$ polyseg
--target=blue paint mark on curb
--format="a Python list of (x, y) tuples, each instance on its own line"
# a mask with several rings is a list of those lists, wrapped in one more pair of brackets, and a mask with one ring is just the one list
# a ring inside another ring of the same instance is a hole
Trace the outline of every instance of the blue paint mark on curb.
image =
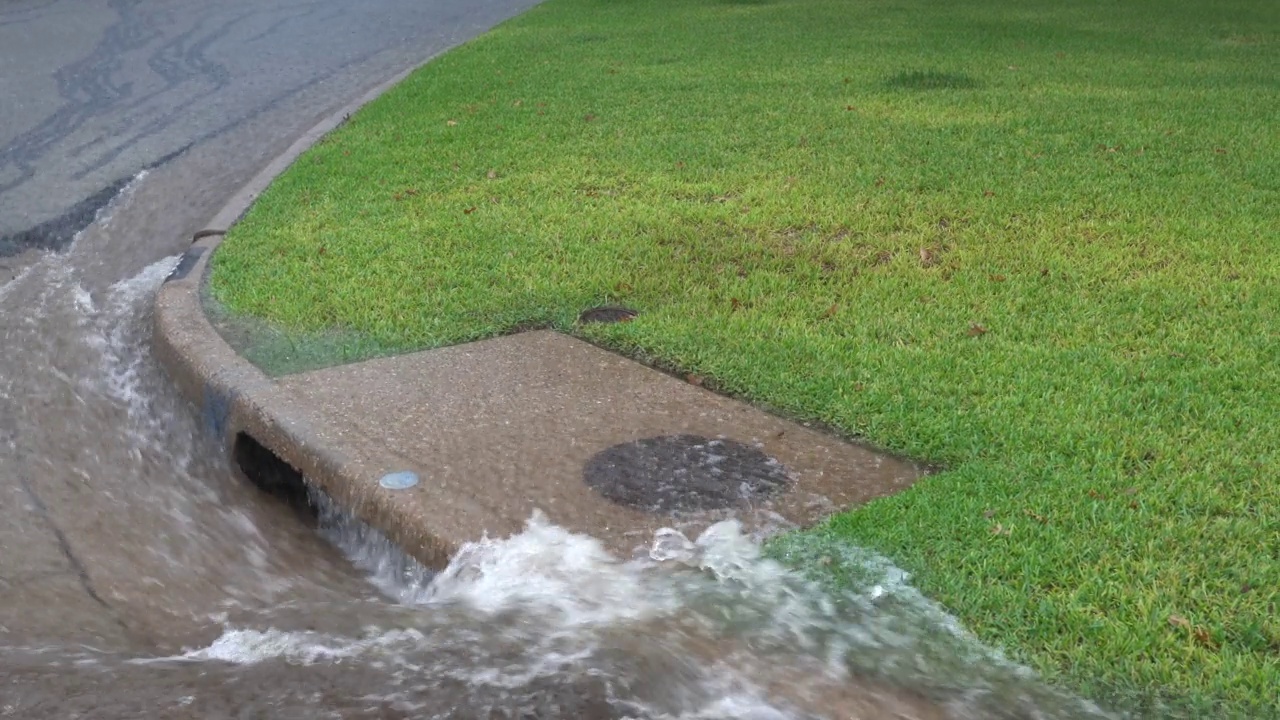
[(189, 274), (205, 251), (206, 249), (202, 247), (188, 249), (182, 256), (178, 264), (171, 272), (164, 282), (184, 279)]
[(221, 438), (225, 437), (232, 405), (235, 398), (235, 391), (230, 391), (226, 393), (221, 392), (211, 384), (206, 384), (204, 388), (202, 408), (202, 417), (205, 427), (217, 437)]
[(419, 482), (416, 474), (410, 471), (401, 471), (384, 475), (379, 482), (380, 486), (387, 489), (396, 490), (406, 489), (415, 485)]

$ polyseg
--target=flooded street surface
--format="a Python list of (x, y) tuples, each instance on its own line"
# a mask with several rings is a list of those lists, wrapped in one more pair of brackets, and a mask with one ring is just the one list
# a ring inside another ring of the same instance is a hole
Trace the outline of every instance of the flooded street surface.
[[(698, 539), (662, 532), (642, 558), (610, 558), (592, 538), (572, 535), (535, 518), (521, 536), (470, 546), (434, 578), (319, 497), (319, 529), (241, 479), (150, 354), (152, 297), (193, 233), (240, 184), (320, 117), (388, 74), (519, 6), (390, 4), (355, 23), (341, 7), (320, 2), (276, 6), (259, 18), (246, 3), (228, 3), (225, 18), (179, 3), (164, 12), (200, 19), (166, 41), (147, 2), (85, 3), (85, 15), (66, 18), (57, 42), (87, 45), (46, 47), (26, 30), (27, 44), (75, 70), (55, 76), (62, 95), (41, 95), (36, 80), (5, 70), (4, 96), (21, 91), (31, 102), (4, 110), (5, 129), (31, 126), (4, 141), (0, 199), (9, 246), (0, 260), (0, 718), (243, 718), (398, 717), (519, 718), (1078, 718), (1099, 716), (1082, 703), (1058, 695), (986, 652), (883, 560), (848, 547), (842, 560), (866, 571), (866, 583), (833, 595), (759, 557), (759, 548), (725, 522)], [(286, 83), (256, 78), (251, 62), (222, 68), (210, 58), (219, 38), (236, 33), (275, 49)], [(0, 12), (0, 31), (12, 34), (43, 12), (71, 12), (63, 3), (19, 1)], [(113, 199), (82, 232), (56, 236), (79, 221), (68, 210), (103, 187)], [(321, 27), (342, 28), (327, 54), (300, 46)], [(149, 68), (165, 82), (151, 88), (130, 68)], [(376, 15), (398, 42), (370, 30)], [(84, 26), (101, 14), (105, 35)], [(291, 26), (289, 7), (306, 20)]]

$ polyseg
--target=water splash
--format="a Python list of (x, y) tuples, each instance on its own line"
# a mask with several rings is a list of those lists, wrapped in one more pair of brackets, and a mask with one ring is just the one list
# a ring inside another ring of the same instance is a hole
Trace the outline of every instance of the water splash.
[(909, 586), (906, 574), (872, 553), (850, 546), (846, 560), (866, 567), (865, 581), (839, 593), (823, 587), (764, 554), (735, 521), (718, 522), (693, 540), (670, 527), (656, 533), (646, 557), (624, 560), (610, 555), (596, 538), (570, 532), (535, 513), (521, 534), (467, 544), (436, 576), (401, 554), (382, 536), (318, 496), (329, 537), (405, 605), (397, 627), (368, 627), (354, 636), (230, 627), (209, 646), (188, 651), (182, 658), (250, 664), (278, 661), (306, 665), (356, 659), (390, 668), (401, 699), (446, 691), (462, 694), (471, 709), (545, 693), (548, 683), (566, 693), (602, 693), (613, 717), (698, 718), (896, 717), (941, 718), (1105, 718), (1101, 709), (1038, 682), (1032, 674), (978, 643), (958, 622)]
[(312, 506), (316, 508), (319, 527), (322, 535), (345, 554), (356, 566), (368, 574), (370, 581), (387, 596), (401, 603), (412, 604), (426, 593), (435, 573), (411, 558), (379, 531), (347, 513), (312, 484), (308, 483), (308, 495)]

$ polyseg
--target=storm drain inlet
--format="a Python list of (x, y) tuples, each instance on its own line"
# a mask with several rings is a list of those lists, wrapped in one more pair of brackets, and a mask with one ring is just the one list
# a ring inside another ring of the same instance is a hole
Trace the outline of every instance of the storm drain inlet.
[(233, 460), (246, 478), (262, 491), (280, 500), (297, 512), (309, 523), (314, 524), (317, 519), (317, 509), (311, 500), (306, 481), (302, 473), (267, 447), (245, 432), (239, 432), (236, 436), (232, 451)]

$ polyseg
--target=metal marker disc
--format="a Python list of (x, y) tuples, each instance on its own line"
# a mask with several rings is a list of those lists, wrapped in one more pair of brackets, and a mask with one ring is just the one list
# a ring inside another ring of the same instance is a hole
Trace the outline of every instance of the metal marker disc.
[(379, 482), (380, 486), (387, 489), (396, 490), (400, 490), (410, 488), (418, 483), (418, 477), (413, 471), (401, 471), (384, 475)]

